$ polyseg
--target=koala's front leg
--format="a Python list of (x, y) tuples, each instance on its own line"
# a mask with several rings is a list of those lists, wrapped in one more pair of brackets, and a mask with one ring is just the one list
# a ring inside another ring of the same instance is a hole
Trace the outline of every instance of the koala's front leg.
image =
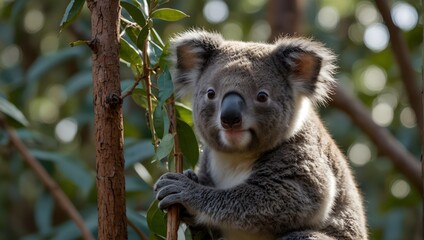
[[(161, 177), (155, 185), (156, 197), (159, 201), (159, 207), (163, 209), (175, 204), (180, 204), (186, 208), (188, 212), (196, 217), (196, 222), (216, 227), (225, 226), (237, 229), (255, 232), (264, 232), (278, 234), (288, 231), (304, 227), (310, 226), (310, 221), (320, 208), (320, 196), (314, 195), (317, 191), (304, 188), (305, 185), (298, 182), (286, 181), (278, 184), (278, 188), (272, 184), (267, 184), (268, 186), (245, 183), (241, 184), (229, 189), (218, 189), (201, 185), (196, 183), (183, 174), (167, 173)], [(273, 222), (279, 224), (269, 224), (271, 218)], [(309, 186), (316, 189), (319, 186)]]

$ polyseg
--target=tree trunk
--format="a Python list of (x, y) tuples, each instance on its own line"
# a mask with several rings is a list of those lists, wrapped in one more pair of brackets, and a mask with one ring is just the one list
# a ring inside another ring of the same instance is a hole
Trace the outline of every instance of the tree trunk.
[(119, 0), (87, 0), (87, 5), (91, 12), (92, 35), (92, 39), (89, 45), (93, 53), (92, 57), (93, 63), (92, 69), (96, 139), (96, 158), (98, 213), (98, 239), (127, 239), (127, 224), (126, 217), (124, 165), (123, 144), (123, 122), (119, 67), (119, 25), (120, 9)]

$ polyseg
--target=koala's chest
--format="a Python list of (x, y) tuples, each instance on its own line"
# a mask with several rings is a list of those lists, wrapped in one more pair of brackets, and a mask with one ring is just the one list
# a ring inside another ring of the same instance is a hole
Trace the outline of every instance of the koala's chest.
[(250, 176), (252, 172), (252, 164), (254, 160), (241, 155), (228, 154), (212, 153), (211, 158), (209, 162), (209, 168), (211, 177), (216, 187), (222, 189), (227, 189), (240, 184), (247, 180)]

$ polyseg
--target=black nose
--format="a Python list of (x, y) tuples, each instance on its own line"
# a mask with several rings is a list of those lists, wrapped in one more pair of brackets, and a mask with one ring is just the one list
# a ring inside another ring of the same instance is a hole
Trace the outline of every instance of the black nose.
[(226, 94), (223, 99), (221, 105), (221, 113), (220, 118), (222, 127), (226, 129), (237, 129), (241, 127), (242, 121), (242, 112), (245, 106), (245, 104), (244, 100), (239, 94), (234, 92), (229, 92), (231, 93)]

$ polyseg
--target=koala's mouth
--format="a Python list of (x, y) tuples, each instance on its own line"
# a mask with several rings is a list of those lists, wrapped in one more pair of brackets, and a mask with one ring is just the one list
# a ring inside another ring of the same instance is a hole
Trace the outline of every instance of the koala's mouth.
[(247, 129), (225, 129), (227, 130), (222, 130), (220, 131), (220, 135), (221, 139), (225, 146), (230, 147), (234, 147), (239, 149), (246, 148), (249, 144), (252, 138), (251, 130)]

